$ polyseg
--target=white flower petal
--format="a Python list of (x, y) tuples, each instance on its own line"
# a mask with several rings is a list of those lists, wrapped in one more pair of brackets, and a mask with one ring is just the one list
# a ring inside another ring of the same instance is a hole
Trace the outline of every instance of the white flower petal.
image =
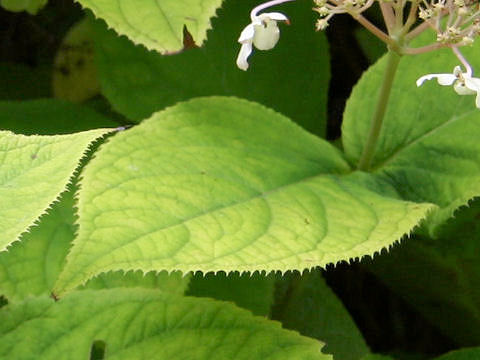
[(242, 44), (236, 63), (238, 67), (242, 70), (246, 71), (248, 69), (249, 65), (247, 59), (251, 53), (252, 51), (252, 43), (247, 41)]
[(480, 79), (478, 78), (476, 78), (464, 77), (465, 81), (465, 86), (471, 90), (475, 92), (479, 92), (480, 90)]
[(480, 92), (478, 92), (476, 98), (476, 107), (480, 109)]
[(458, 82), (455, 82), (454, 86), (453, 86), (456, 93), (460, 95), (472, 95), (476, 93), (476, 91), (472, 90), (463, 83), (460, 81), (456, 81)]
[(453, 74), (438, 74), (437, 79), (438, 84), (442, 85), (443, 86), (449, 86), (453, 84), (457, 79), (457, 77)]
[(255, 33), (255, 29), (253, 24), (249, 24), (243, 29), (238, 40), (239, 43), (251, 42), (254, 37)]
[(480, 109), (480, 79), (478, 78), (465, 78), (465, 86), (473, 92), (476, 92), (477, 96), (476, 97), (476, 107)]
[(269, 13), (264, 13), (259, 15), (258, 18), (263, 19), (263, 17), (267, 17), (272, 20), (281, 21), (289, 21), (288, 16), (287, 18), (284, 14), (277, 12), (273, 12)]
[(419, 78), (416, 82), (417, 87), (421, 86), (426, 80), (430, 80), (436, 78), (438, 83), (443, 86), (448, 86), (453, 84), (457, 78), (455, 75), (451, 74), (428, 74)]
[(277, 43), (279, 39), (280, 35), (280, 31), (275, 20), (270, 20), (264, 21), (265, 25), (255, 25), (255, 34), (253, 39), (253, 43), (257, 49), (262, 50), (269, 50), (273, 48)]

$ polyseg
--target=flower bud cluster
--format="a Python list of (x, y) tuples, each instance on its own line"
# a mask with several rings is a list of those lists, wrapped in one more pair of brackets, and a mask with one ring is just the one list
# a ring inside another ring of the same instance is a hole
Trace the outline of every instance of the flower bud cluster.
[(347, 13), (353, 16), (354, 18), (359, 15), (366, 10), (373, 4), (375, 0), (314, 0), (316, 7), (312, 10), (316, 11), (320, 15), (320, 19), (317, 20), (316, 27), (317, 30), (322, 30), (326, 29), (329, 24), (329, 20), (336, 14)]
[(430, 25), (437, 33), (437, 41), (442, 44), (447, 45), (461, 46), (472, 44), (476, 36), (480, 35), (480, 6), (478, 0), (422, 0), (419, 7), (419, 17)]

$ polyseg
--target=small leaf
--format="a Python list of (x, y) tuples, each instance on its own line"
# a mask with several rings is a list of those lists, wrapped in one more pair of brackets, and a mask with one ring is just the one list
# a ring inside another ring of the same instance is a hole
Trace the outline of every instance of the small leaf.
[(215, 15), (216, 9), (221, 6), (222, 0), (164, 0), (160, 1), (146, 0), (141, 1), (135, 0), (78, 0), (82, 5), (92, 10), (96, 16), (105, 20), (109, 26), (121, 35), (125, 35), (135, 43), (143, 44), (148, 50), (155, 50), (163, 54), (173, 53), (182, 50), (184, 45), (184, 27), (189, 32), (197, 45), (201, 45), (205, 40), (207, 31), (210, 27), (210, 18)]
[(92, 344), (100, 339), (105, 343), (105, 358), (126, 359), (189, 359), (284, 360), (332, 360), (331, 356), (321, 354), (322, 343), (280, 328), (279, 323), (253, 316), (248, 312), (227, 303), (206, 299), (183, 297), (151, 290), (133, 289), (114, 289), (116, 290), (80, 291), (74, 292), (57, 302), (47, 298), (31, 298), (18, 305), (8, 305), (0, 310), (0, 358), (21, 360), (34, 358), (39, 360), (60, 359), (83, 360), (89, 358)]
[(31, 14), (34, 15), (42, 8), (46, 5), (48, 0), (0, 0), (0, 5), (6, 9), (10, 11), (18, 12), (22, 11), (26, 11)]
[(310, 268), (373, 253), (391, 244), (413, 228), (433, 206), (429, 204), (410, 203), (398, 199), (394, 189), (370, 175), (359, 173), (344, 175), (350, 171), (339, 151), (326, 142), (309, 134), (284, 117), (256, 104), (232, 98), (199, 98), (177, 105), (155, 115), (135, 128), (122, 132), (99, 150), (95, 159), (86, 167), (79, 196), (79, 233), (65, 268), (56, 286), (55, 294), (77, 286), (96, 274), (111, 270), (226, 271), (281, 271)]
[(5, 250), (9, 244), (19, 239), (20, 235), (33, 225), (49, 206), (64, 191), (81, 159), (92, 142), (107, 133), (108, 129), (97, 129), (69, 135), (45, 136), (31, 136), (17, 135), (7, 131), (0, 131), (0, 150), (2, 154), (0, 161), (1, 174), (0, 179), (0, 197), (2, 201), (0, 205), (0, 232), (2, 236), (0, 243), (0, 251)]

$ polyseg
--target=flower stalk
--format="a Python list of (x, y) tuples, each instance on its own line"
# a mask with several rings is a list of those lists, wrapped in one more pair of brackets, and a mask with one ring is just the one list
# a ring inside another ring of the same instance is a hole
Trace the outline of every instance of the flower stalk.
[(360, 159), (358, 165), (358, 170), (367, 171), (370, 169), (372, 160), (376, 149), (386, 110), (390, 96), (393, 83), (395, 76), (401, 57), (398, 53), (390, 49), (388, 50), (387, 57), (387, 62), (381, 87), (378, 96), (375, 110), (370, 127), (369, 133)]

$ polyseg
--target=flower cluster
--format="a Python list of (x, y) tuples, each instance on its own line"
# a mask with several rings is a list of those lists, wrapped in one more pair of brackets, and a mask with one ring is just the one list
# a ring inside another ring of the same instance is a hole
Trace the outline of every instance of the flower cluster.
[[(430, 0), (432, 1), (423, 0), (419, 7), (419, 17), (430, 25), (437, 32), (437, 41), (442, 44), (460, 46), (472, 44), (476, 36), (480, 35), (480, 6), (478, 0)], [(444, 17), (447, 20), (443, 21)]]
[(374, 0), (314, 0), (315, 5), (314, 10), (320, 15), (320, 19), (317, 20), (316, 27), (317, 30), (324, 30), (328, 25), (331, 18), (336, 14), (347, 13), (351, 15), (355, 18), (370, 7), (374, 2)]

